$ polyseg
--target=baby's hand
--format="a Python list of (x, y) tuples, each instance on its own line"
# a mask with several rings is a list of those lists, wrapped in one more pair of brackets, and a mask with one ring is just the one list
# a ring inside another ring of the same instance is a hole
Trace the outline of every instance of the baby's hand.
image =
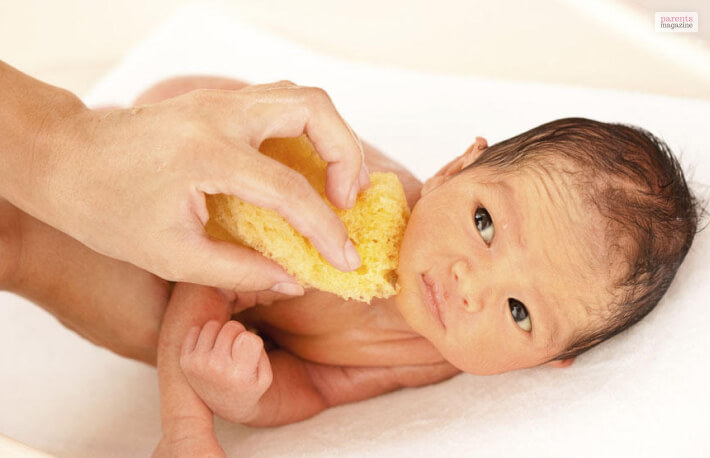
[(247, 422), (255, 413), (258, 401), (272, 383), (271, 366), (260, 337), (246, 330), (242, 324), (236, 321), (229, 321), (220, 328), (218, 321), (208, 321), (201, 330), (195, 326), (188, 332), (181, 350), (180, 365), (191, 386), (213, 412), (224, 419), (237, 423)]

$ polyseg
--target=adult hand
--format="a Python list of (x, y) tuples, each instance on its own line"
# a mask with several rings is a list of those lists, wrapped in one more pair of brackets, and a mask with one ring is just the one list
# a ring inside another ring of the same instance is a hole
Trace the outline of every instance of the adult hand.
[[(44, 103), (37, 100), (22, 107), (46, 108), (27, 124), (39, 127), (29, 137), (31, 147), (14, 148), (0, 178), (14, 177), (0, 189), (18, 207), (75, 238), (100, 253), (132, 263), (169, 280), (190, 282), (242, 291), (273, 289), (280, 292), (303, 291), (281, 267), (250, 249), (207, 238), (203, 228), (208, 218), (204, 194), (233, 194), (256, 205), (277, 211), (311, 242), (332, 265), (346, 272), (360, 266), (360, 260), (341, 221), (299, 173), (259, 153), (256, 148), (268, 137), (295, 137), (305, 132), (323, 159), (328, 162), (326, 196), (339, 208), (351, 208), (358, 192), (369, 184), (361, 142), (337, 112), (326, 92), (319, 88), (301, 87), (286, 81), (249, 87), (238, 91), (199, 90), (152, 105), (98, 114), (61, 91), (33, 80), (25, 86), (41, 85), (34, 91), (45, 95)], [(16, 138), (12, 146), (23, 145), (22, 139)], [(45, 99), (53, 94), (53, 106)]]

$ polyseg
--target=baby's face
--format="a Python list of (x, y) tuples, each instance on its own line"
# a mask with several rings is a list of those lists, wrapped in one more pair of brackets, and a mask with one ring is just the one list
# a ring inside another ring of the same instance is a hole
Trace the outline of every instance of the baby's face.
[(420, 199), (413, 210), (401, 247), (398, 272), (401, 290), (396, 300), (398, 308), (410, 326), (434, 344), (445, 358), (460, 369), (475, 374), (488, 375), (539, 365), (562, 350), (566, 341), (593, 318), (589, 311), (600, 310), (610, 299), (608, 293), (609, 275), (601, 256), (602, 239), (598, 216), (585, 210), (573, 187), (562, 174), (531, 169), (513, 174), (498, 174), (486, 169), (475, 169), (455, 174), (481, 153), (469, 150), (459, 160), (451, 163), (426, 183)]

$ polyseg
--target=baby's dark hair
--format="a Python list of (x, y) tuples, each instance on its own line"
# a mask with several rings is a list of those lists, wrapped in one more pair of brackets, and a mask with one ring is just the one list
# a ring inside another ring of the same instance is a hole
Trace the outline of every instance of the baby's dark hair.
[(565, 349), (548, 361), (572, 358), (623, 331), (647, 315), (664, 295), (689, 249), (697, 229), (700, 210), (696, 199), (688, 187), (680, 164), (663, 141), (644, 129), (630, 125), (600, 122), (583, 118), (565, 118), (546, 123), (489, 147), (467, 168), (487, 167), (502, 172), (516, 171), (526, 167), (540, 167), (564, 172), (572, 176), (583, 200), (594, 206), (605, 219), (605, 237), (610, 259), (618, 259), (624, 269), (612, 287), (613, 302), (609, 304), (608, 315), (601, 325), (596, 324), (578, 332), (565, 344)]

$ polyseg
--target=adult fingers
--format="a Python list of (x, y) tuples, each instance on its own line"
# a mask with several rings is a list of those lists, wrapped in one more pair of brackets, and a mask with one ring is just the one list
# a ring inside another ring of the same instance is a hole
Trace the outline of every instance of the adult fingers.
[[(349, 208), (354, 204), (357, 194), (361, 190), (360, 177), (364, 154), (362, 143), (355, 133), (339, 114), (327, 93), (322, 88), (284, 85), (277, 85), (247, 92), (235, 91), (234, 96), (242, 99), (242, 103), (248, 107), (245, 119), (240, 120), (246, 129), (246, 133), (252, 146), (258, 147), (264, 139), (274, 137), (295, 137), (305, 132), (319, 154), (328, 164), (326, 186), (326, 195), (333, 204), (341, 208)], [(245, 95), (253, 99), (248, 101), (244, 100)]]
[(210, 239), (204, 235), (201, 241), (190, 255), (190, 260), (194, 268), (190, 277), (191, 282), (219, 287), (235, 291), (273, 290), (281, 293), (293, 295), (303, 295), (303, 289), (294, 278), (275, 262), (266, 258), (254, 250), (231, 243)]
[(269, 305), (276, 301), (292, 299), (295, 296), (271, 291), (255, 291), (253, 292), (240, 292), (236, 294), (236, 298), (233, 305), (232, 312), (234, 314), (238, 313), (247, 308), (249, 308), (255, 305)]
[[(226, 151), (221, 154), (219, 170), (214, 170), (213, 176), (221, 177), (209, 184), (205, 184), (201, 190), (206, 193), (221, 193), (234, 195), (257, 206), (274, 210), (287, 220), (297, 231), (308, 239), (327, 261), (342, 271), (354, 270), (360, 266), (361, 260), (347, 233), (343, 223), (303, 176), (292, 169), (243, 145), (244, 154), (236, 154)], [(267, 286), (264, 280), (256, 287), (242, 290), (259, 290), (270, 289), (271, 285)], [(223, 257), (228, 255), (225, 249)]]

